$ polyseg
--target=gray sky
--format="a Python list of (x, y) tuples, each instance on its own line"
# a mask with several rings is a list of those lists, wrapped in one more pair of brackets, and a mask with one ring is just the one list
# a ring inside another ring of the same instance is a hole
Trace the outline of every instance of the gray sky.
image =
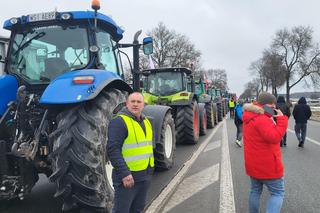
[[(289, 28), (300, 25), (311, 26), (314, 31), (314, 42), (320, 42), (320, 34), (319, 25), (320, 15), (319, 11), (320, 5), (319, 0), (217, 0), (127, 0), (101, 0), (101, 12), (111, 16), (125, 31), (123, 41), (132, 41), (134, 33), (141, 28), (145, 32), (152, 30), (161, 20), (169, 29), (175, 29), (178, 33), (185, 34), (196, 46), (202, 53), (202, 63), (204, 68), (221, 68), (227, 70), (229, 89), (239, 95), (244, 89), (244, 85), (252, 79), (248, 69), (250, 63), (260, 58), (263, 50), (268, 48), (276, 31), (285, 27)], [(0, 22), (15, 16), (26, 15), (32, 13), (52, 11), (56, 8), (60, 11), (77, 10), (90, 10), (91, 0), (11, 0), (1, 4)], [(309, 90), (314, 89), (305, 89), (301, 83), (293, 88), (291, 92)], [(7, 31), (1, 29), (0, 35), (8, 35)]]

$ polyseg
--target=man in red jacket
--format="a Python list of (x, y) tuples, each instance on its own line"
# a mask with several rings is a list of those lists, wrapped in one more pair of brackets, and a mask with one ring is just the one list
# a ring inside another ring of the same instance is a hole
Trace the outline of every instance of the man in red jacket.
[(260, 205), (260, 198), (264, 184), (266, 185), (270, 193), (270, 197), (267, 204), (267, 213), (276, 213), (280, 212), (284, 196), (284, 177), (283, 179), (284, 169), (279, 142), (285, 134), (288, 124), (288, 119), (280, 110), (276, 109), (276, 98), (271, 94), (263, 91), (258, 97), (257, 103), (248, 104), (244, 104), (243, 121), (244, 156), (246, 172), (251, 180), (251, 186), (249, 198), (249, 213), (258, 213)]

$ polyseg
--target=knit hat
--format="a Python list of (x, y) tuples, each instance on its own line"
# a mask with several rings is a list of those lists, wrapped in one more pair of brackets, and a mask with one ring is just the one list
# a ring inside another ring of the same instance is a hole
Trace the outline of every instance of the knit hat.
[(276, 97), (273, 95), (267, 92), (261, 92), (258, 97), (258, 100), (257, 100), (259, 104), (263, 105), (268, 104), (275, 104), (276, 102)]

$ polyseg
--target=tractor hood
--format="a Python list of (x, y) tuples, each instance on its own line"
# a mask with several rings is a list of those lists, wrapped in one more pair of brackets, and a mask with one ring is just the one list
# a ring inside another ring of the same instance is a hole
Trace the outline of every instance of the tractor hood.
[(5, 112), (7, 108), (7, 104), (11, 101), (15, 101), (16, 99), (16, 95), (18, 87), (18, 82), (16, 78), (11, 75), (4, 75), (0, 76), (0, 119)]
[(98, 95), (100, 91), (104, 88), (109, 84), (113, 82), (117, 84), (117, 85), (121, 85), (123, 90), (130, 91), (131, 89), (129, 85), (125, 84), (121, 78), (116, 74), (112, 72), (103, 70), (91, 69), (83, 70), (69, 72), (62, 75), (58, 77), (50, 83), (46, 89), (41, 97), (40, 102), (42, 104), (65, 104), (78, 103), (92, 99)]
[(184, 103), (188, 102), (192, 93), (188, 92), (181, 92), (168, 96), (156, 96), (149, 93), (143, 93), (145, 102), (147, 104), (152, 105), (156, 104), (161, 105), (170, 105), (174, 104), (175, 105), (178, 103)]

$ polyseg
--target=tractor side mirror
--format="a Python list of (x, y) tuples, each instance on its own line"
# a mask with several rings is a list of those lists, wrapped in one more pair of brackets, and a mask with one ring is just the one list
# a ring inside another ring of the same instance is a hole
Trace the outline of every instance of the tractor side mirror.
[(153, 41), (152, 37), (147, 37), (143, 39), (143, 51), (145, 55), (149, 55), (153, 53)]

